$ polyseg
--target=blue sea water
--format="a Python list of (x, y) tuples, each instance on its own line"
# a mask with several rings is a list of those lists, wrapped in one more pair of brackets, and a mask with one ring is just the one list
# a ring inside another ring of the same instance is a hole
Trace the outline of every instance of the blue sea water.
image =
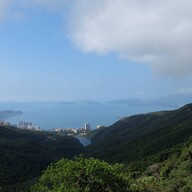
[(81, 136), (79, 136), (75, 138), (79, 139), (80, 143), (84, 146), (87, 146), (91, 144), (91, 139), (87, 137)]
[(31, 122), (35, 125), (39, 126), (43, 129), (47, 130), (55, 128), (78, 128), (83, 127), (85, 122), (89, 122), (91, 124), (91, 128), (95, 129), (97, 125), (108, 126), (114, 123), (123, 117), (131, 116), (131, 115), (150, 112), (164, 110), (171, 110), (176, 108), (170, 106), (150, 105), (138, 105), (117, 103), (107, 102), (92, 103), (80, 102), (73, 102), (69, 103), (65, 102), (21, 102), (19, 103), (7, 102), (5, 103), (0, 103), (0, 111), (5, 110), (18, 110), (24, 113), (21, 115), (10, 117), (5, 120), (15, 125), (20, 121), (24, 121)]

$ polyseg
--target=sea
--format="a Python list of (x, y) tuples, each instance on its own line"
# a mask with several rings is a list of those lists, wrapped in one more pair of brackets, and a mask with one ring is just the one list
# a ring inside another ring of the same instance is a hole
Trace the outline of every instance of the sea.
[(84, 127), (84, 123), (89, 122), (93, 130), (98, 126), (109, 126), (113, 124), (122, 118), (137, 114), (145, 113), (164, 110), (172, 110), (177, 108), (176, 106), (156, 105), (144, 105), (128, 103), (109, 102), (104, 102), (0, 102), (0, 111), (7, 110), (21, 111), (24, 114), (16, 116), (8, 117), (4, 120), (11, 123), (13, 125), (17, 125), (21, 121), (34, 123), (32, 125), (36, 125), (45, 130), (49, 130), (57, 128), (80, 128)]

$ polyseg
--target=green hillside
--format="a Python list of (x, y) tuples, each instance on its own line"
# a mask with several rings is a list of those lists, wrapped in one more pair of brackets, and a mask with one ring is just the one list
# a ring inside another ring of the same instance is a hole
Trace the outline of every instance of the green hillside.
[(44, 173), (32, 188), (32, 192), (44, 192), (48, 191), (53, 192), (57, 191), (76, 192), (127, 192), (192, 192), (192, 104), (189, 104), (179, 109), (172, 111), (166, 111), (137, 115), (123, 119), (109, 127), (104, 127), (100, 130), (96, 130), (91, 133), (93, 143), (87, 148), (86, 158), (80, 157), (72, 161), (65, 159), (60, 160), (59, 162), (50, 166)]
[(103, 161), (96, 159), (92, 158), (88, 158), (78, 157), (73, 160), (63, 159), (58, 162), (54, 164), (50, 165), (37, 182), (31, 189), (32, 192), (80, 192), (192, 192), (192, 139), (190, 139), (184, 144), (177, 146), (177, 150), (172, 150), (169, 154), (169, 158), (158, 163), (154, 163), (149, 166), (142, 172), (132, 172), (128, 170), (126, 164), (115, 164), (113, 165)]
[(57, 161), (63, 157), (68, 158), (72, 158), (77, 155), (83, 152), (83, 147), (78, 140), (72, 137), (60, 136), (52, 133), (46, 132), (36, 132), (24, 130), (20, 130), (16, 128), (8, 127), (4, 127), (0, 126), (0, 188), (2, 188), (0, 191), (16, 191), (16, 187), (17, 185), (39, 176), (44, 169), (52, 162)]
[[(170, 149), (175, 146), (183, 143), (188, 140), (191, 135), (192, 137), (192, 104), (189, 104), (177, 110), (156, 112), (145, 114), (136, 115), (122, 119), (111, 126), (98, 130), (93, 134), (92, 139), (92, 144), (87, 148), (88, 152), (88, 156), (96, 157), (113, 163), (117, 162), (121, 162), (129, 164), (131, 163), (131, 169), (145, 169), (148, 164), (150, 164), (149, 159), (152, 159), (151, 162), (156, 158), (157, 161), (167, 157)], [(136, 163), (142, 161), (142, 163)]]
[[(176, 110), (170, 111), (163, 111), (137, 115), (125, 118), (108, 127), (101, 128), (90, 133), (92, 140), (92, 144), (84, 149), (77, 139), (70, 137), (62, 136), (48, 132), (35, 132), (8, 127), (0, 127), (0, 191), (5, 192), (28, 192), (31, 185), (31, 191), (48, 192), (64, 191), (67, 192), (94, 192), (94, 188), (101, 192), (122, 192), (126, 191), (131, 192), (192, 192), (192, 104), (188, 104)], [(74, 159), (77, 156), (82, 153), (85, 155)], [(38, 180), (42, 170), (46, 170)], [(49, 163), (58, 161), (58, 163), (51, 164)], [(46, 169), (49, 164), (50, 166)]]

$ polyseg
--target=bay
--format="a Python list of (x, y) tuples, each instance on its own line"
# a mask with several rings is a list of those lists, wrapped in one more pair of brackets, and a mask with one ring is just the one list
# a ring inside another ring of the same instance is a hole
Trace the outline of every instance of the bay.
[(7, 110), (12, 110), (21, 111), (24, 113), (21, 115), (15, 116), (4, 119), (14, 125), (19, 123), (19, 121), (31, 122), (35, 125), (39, 126), (43, 129), (48, 130), (56, 128), (79, 128), (84, 127), (84, 123), (88, 121), (91, 125), (91, 128), (94, 129), (99, 125), (104, 126), (109, 126), (124, 117), (130, 116), (135, 114), (146, 113), (156, 111), (167, 110), (171, 110), (176, 108), (175, 106), (147, 105), (134, 105), (129, 103), (121, 104), (123, 103), (103, 102), (0, 102), (0, 111)]
[(83, 146), (87, 146), (91, 144), (91, 139), (87, 137), (79, 136), (75, 137), (78, 139)]

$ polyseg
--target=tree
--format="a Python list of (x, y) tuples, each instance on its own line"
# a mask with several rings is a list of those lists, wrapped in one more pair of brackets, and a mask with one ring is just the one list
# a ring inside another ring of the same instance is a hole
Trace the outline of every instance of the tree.
[(121, 164), (109, 165), (108, 163), (92, 158), (88, 158), (86, 159), (82, 157), (79, 157), (74, 160), (63, 159), (56, 163), (50, 165), (40, 178), (39, 181), (32, 189), (33, 192), (65, 192), (63, 191), (70, 192), (95, 192), (93, 191), (102, 192), (127, 192), (131, 191), (130, 188), (129, 178), (123, 171), (123, 165)]

